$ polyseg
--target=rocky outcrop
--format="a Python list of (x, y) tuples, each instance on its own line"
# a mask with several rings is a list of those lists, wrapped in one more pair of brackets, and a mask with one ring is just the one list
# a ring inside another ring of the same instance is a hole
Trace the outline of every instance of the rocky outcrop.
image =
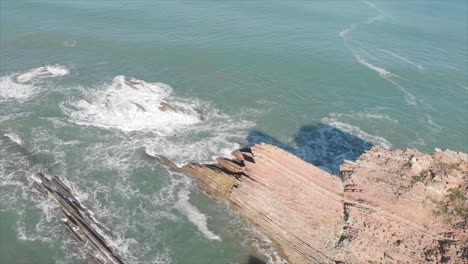
[[(27, 159), (31, 170), (36, 170), (37, 172), (31, 176), (33, 186), (40, 192), (46, 196), (50, 197), (60, 209), (64, 216), (61, 220), (71, 235), (81, 246), (80, 251), (85, 252), (89, 258), (90, 263), (94, 263), (123, 264), (124, 262), (117, 252), (114, 246), (115, 242), (111, 240), (115, 237), (113, 233), (96, 219), (93, 212), (86, 208), (75, 196), (72, 189), (68, 186), (57, 176), (52, 176), (48, 168), (44, 166), (34, 154), (24, 147), (20, 138), (13, 134), (4, 134), (0, 139), (8, 143), (4, 146), (9, 150), (16, 151), (24, 155)], [(23, 184), (29, 185), (28, 181)]]
[(439, 150), (431, 155), (410, 149), (402, 150), (388, 150), (380, 148), (374, 148), (354, 162), (347, 161), (341, 167), (344, 186), (345, 210), (346, 219), (345, 230), (340, 246), (345, 249), (340, 255), (340, 259), (351, 259), (369, 262), (386, 260), (393, 263), (466, 263), (468, 258), (467, 208), (468, 174), (468, 160), (466, 154)]
[(374, 147), (354, 162), (346, 161), (341, 167), (341, 177), (332, 175), (273, 145), (258, 144), (250, 148), (232, 152), (233, 159), (218, 158), (216, 164), (189, 164), (179, 167), (164, 157), (155, 157), (163, 164), (173, 169), (193, 176), (202, 192), (212, 197), (228, 201), (232, 208), (271, 239), (280, 253), (291, 263), (460, 263), (466, 263), (468, 255), (467, 236), (467, 194), (468, 160), (466, 154), (440, 150), (431, 155), (412, 150), (388, 150)]

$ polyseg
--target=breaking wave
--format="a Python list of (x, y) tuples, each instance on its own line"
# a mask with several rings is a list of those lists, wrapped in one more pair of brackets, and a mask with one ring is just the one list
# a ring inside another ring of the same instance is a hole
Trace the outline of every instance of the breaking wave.
[(127, 134), (134, 145), (145, 148), (148, 155), (162, 154), (170, 158), (179, 164), (190, 162), (211, 162), (215, 156), (226, 156), (233, 150), (239, 148), (239, 142), (244, 141), (248, 129), (252, 127), (255, 123), (242, 119), (243, 112), (234, 117), (223, 113), (208, 102), (203, 102), (197, 99), (185, 99), (173, 95), (173, 90), (170, 86), (160, 83), (151, 83), (123, 76), (118, 76), (109, 84), (105, 84), (97, 90), (93, 89), (84, 89), (83, 95), (64, 102), (61, 106), (62, 111), (68, 116), (70, 121), (77, 124), (112, 129), (117, 129)]
[(150, 83), (122, 76), (116, 76), (111, 84), (105, 86), (104, 89), (96, 91), (90, 91), (77, 100), (69, 101), (63, 109), (73, 122), (82, 125), (89, 125), (107, 128), (117, 128), (124, 131), (144, 131), (162, 132), (165, 134), (172, 132), (180, 126), (194, 124), (201, 121), (203, 117), (196, 111), (195, 105), (174, 100), (171, 100), (172, 88), (167, 85), (160, 83)]
[(45, 65), (23, 72), (18, 72), (0, 77), (0, 102), (14, 100), (21, 102), (27, 101), (39, 93), (44, 89), (40, 84), (44, 79), (58, 77), (67, 75), (71, 72), (67, 68), (61, 65)]

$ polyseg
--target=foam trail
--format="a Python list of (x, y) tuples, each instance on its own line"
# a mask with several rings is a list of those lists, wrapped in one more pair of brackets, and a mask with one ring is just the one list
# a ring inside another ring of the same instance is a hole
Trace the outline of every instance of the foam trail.
[(321, 121), (324, 123), (337, 128), (348, 133), (365, 140), (376, 145), (378, 145), (388, 149), (392, 148), (392, 144), (389, 141), (382, 137), (372, 135), (362, 130), (357, 126), (354, 126), (347, 123), (341, 122), (333, 118), (323, 118)]
[(458, 84), (459, 86), (460, 87), (466, 91), (468, 91), (468, 86), (462, 84)]
[(352, 25), (339, 33), (339, 34), (345, 41), (346, 43), (346, 38), (348, 34), (358, 28), (359, 26), (367, 24), (371, 24), (384, 18), (384, 14), (381, 10), (377, 8), (375, 4), (371, 3), (372, 2), (363, 1), (363, 3), (376, 10), (379, 14), (373, 17), (371, 17), (364, 21), (351, 24)]
[(391, 56), (409, 64), (416, 67), (417, 68), (422, 71), (423, 70), (424, 70), (423, 66), (420, 65), (415, 63), (409, 59), (398, 54), (394, 52), (384, 49), (377, 49), (377, 50), (390, 55)]
[[(372, 70), (379, 74), (379, 76), (386, 80), (395, 86), (404, 93), (405, 97), (405, 101), (410, 105), (416, 105), (416, 99), (414, 95), (409, 92), (401, 85), (397, 82), (391, 79), (393, 77), (399, 77), (388, 70), (370, 63), (366, 57), (358, 52), (349, 41), (349, 33), (350, 33), (358, 28), (363, 25), (369, 25), (374, 23), (385, 18), (384, 14), (373, 2), (363, 1), (366, 5), (378, 12), (378, 15), (371, 17), (364, 21), (358, 22), (352, 24), (347, 28), (340, 32), (339, 35), (343, 40), (346, 47), (351, 51), (357, 62), (371, 70)], [(401, 59), (407, 59), (393, 53)]]
[(377, 72), (381, 76), (385, 78), (386, 77), (394, 76), (394, 74), (382, 68), (376, 66), (370, 63), (361, 55), (355, 50), (348, 40), (348, 34), (363, 25), (368, 25), (383, 19), (384, 17), (383, 13), (378, 9), (376, 8), (375, 4), (369, 2), (363, 1), (366, 4), (372, 8), (378, 10), (379, 12), (378, 16), (371, 17), (364, 21), (351, 24), (352, 25), (339, 33), (340, 37), (342, 37), (345, 44), (347, 48), (351, 51), (358, 62), (368, 68)]
[(406, 102), (410, 105), (416, 106), (416, 98), (413, 94), (409, 92), (401, 85), (396, 81), (393, 80), (389, 78), (384, 78), (391, 83), (400, 90), (400, 91), (404, 93)]
[(181, 190), (178, 194), (178, 200), (174, 207), (187, 217), (189, 221), (195, 225), (198, 229), (207, 239), (214, 240), (221, 240), (219, 236), (216, 235), (208, 229), (207, 224), (207, 217), (202, 213), (194, 206), (189, 202), (189, 190)]
[(378, 112), (372, 111), (363, 111), (365, 112), (360, 112), (340, 113), (330, 113), (331, 118), (337, 118), (346, 117), (351, 118), (368, 119), (387, 120), (394, 123), (399, 123), (399, 121), (393, 118), (386, 114), (382, 114)]
[(356, 54), (355, 56), (357, 61), (361, 64), (370, 69), (375, 71), (382, 77), (386, 79), (393, 76), (398, 76), (390, 72), (383, 68), (381, 68), (370, 63), (364, 59), (360, 56)]

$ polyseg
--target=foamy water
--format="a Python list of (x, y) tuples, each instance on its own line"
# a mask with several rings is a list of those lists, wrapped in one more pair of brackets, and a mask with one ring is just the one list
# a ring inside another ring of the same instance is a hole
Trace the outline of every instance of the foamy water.
[(15, 77), (17, 82), (22, 83), (31, 82), (39, 80), (45, 78), (50, 78), (68, 75), (70, 72), (67, 68), (61, 65), (43, 65), (43, 66), (36, 68), (30, 70), (26, 72), (20, 74)]
[(266, 5), (259, 0), (248, 3), (198, 0), (195, 4), (173, 1), (159, 1), (155, 6), (142, 2), (76, 1), (41, 1), (40, 6), (22, 1), (2, 1), (2, 36), (0, 58), (0, 136), (0, 162), (0, 227), (4, 243), (0, 248), (3, 262), (79, 264), (89, 262), (88, 249), (82, 249), (65, 230), (61, 220), (63, 216), (54, 202), (35, 190), (31, 176), (39, 170), (47, 170), (71, 186), (78, 199), (93, 213), (95, 218), (116, 233), (110, 240), (127, 263), (194, 263), (247, 263), (250, 255), (258, 256), (268, 263), (285, 263), (264, 236), (241, 221), (227, 208), (201, 195), (190, 177), (169, 171), (157, 164), (150, 155), (165, 155), (180, 165), (190, 162), (212, 162), (218, 156), (229, 156), (233, 150), (257, 142), (270, 142), (278, 145), (307, 161), (336, 174), (344, 159), (354, 160), (375, 144), (389, 148), (414, 147), (427, 152), (436, 147), (467, 151), (466, 134), (467, 127), (466, 14), (463, 1), (430, 1), (422, 5), (413, 1), (275, 1)]
[[(160, 191), (142, 192), (122, 182), (139, 168), (149, 166), (140, 158), (136, 160), (134, 154), (142, 150), (165, 155), (181, 163), (192, 161), (209, 161), (221, 155), (227, 155), (240, 145), (233, 140), (245, 137), (247, 128), (251, 127), (253, 123), (222, 113), (209, 103), (173, 96), (173, 88), (161, 83), (150, 83), (117, 75), (112, 82), (92, 89), (80, 88), (81, 94), (76, 98), (69, 98), (61, 104), (59, 109), (65, 113), (65, 119), (51, 118), (52, 128), (56, 131), (75, 125), (95, 127), (111, 131), (122, 131), (114, 136), (99, 137), (101, 142), (93, 143), (83, 149), (86, 140), (63, 140), (47, 128), (35, 128), (31, 131), (34, 135), (33, 146), (29, 145), (33, 152), (53, 155), (53, 161), (46, 165), (60, 175), (77, 175), (62, 180), (71, 187), (79, 201), (89, 209), (97, 221), (103, 223), (116, 234), (112, 237), (102, 234), (128, 263), (140, 263), (142, 258), (149, 254), (153, 256), (153, 263), (170, 263), (173, 258), (168, 247), (163, 246), (155, 252), (152, 247), (159, 239), (157, 233), (151, 235), (148, 241), (135, 238), (131, 233), (137, 223), (157, 223), (164, 219), (177, 222), (186, 221), (193, 226), (192, 231), (208, 240), (221, 241), (221, 237), (210, 230), (207, 216), (189, 201), (189, 194), (194, 187), (187, 176), (177, 174), (170, 177), (171, 183)], [(31, 191), (33, 178), (25, 177), (24, 182), (12, 182), (4, 178), (2, 181), (20, 188), (22, 195), (6, 193), (3, 200), (18, 203), (35, 201), (42, 214), (34, 231), (26, 230), (27, 219), (18, 220), (19, 239), (27, 241), (64, 241), (64, 250), (77, 244), (60, 234), (60, 217), (57, 205), (50, 199), (42, 200), (25, 195)], [(95, 171), (117, 171), (119, 175), (113, 182), (117, 182), (114, 188), (111, 183), (87, 177), (92, 176)], [(67, 157), (76, 150), (80, 150), (82, 161), (87, 167), (73, 169), (69, 168)], [(115, 187), (118, 191), (112, 194), (124, 203), (137, 201), (146, 205), (135, 208), (121, 208), (122, 204), (109, 204), (110, 194)], [(66, 264), (74, 258), (85, 259), (91, 248), (86, 248), (61, 259)], [(10, 141), (22, 144), (22, 140), (19, 135), (12, 133), (6, 134)], [(163, 111), (160, 107), (163, 102), (177, 107), (177, 111)], [(56, 231), (45, 236), (46, 225), (56, 225)], [(34, 173), (34, 168), (25, 164), (30, 174)], [(6, 210), (16, 210), (9, 205)], [(153, 162), (151, 166), (158, 165)]]
[(15, 100), (19, 102), (24, 102), (32, 98), (46, 88), (39, 84), (44, 79), (59, 77), (67, 75), (71, 72), (66, 67), (59, 65), (45, 65), (40, 67), (31, 69), (27, 71), (13, 73), (0, 77), (0, 101), (8, 101)]
[[(171, 133), (177, 128), (181, 126), (194, 124), (200, 122), (203, 118), (201, 114), (197, 113), (194, 105), (178, 102), (171, 98), (172, 88), (167, 85), (160, 83), (150, 83), (122, 76), (117, 76), (110, 84), (106, 84), (99, 90), (86, 92), (80, 98), (67, 102), (63, 108), (64, 112), (69, 115), (72, 121), (81, 125), (89, 125), (107, 128), (116, 128), (125, 131), (144, 131), (161, 132), (165, 134)], [(164, 104), (168, 104), (175, 109), (164, 110)]]
[[(149, 155), (163, 154), (179, 164), (191, 162), (210, 162), (220, 156), (228, 156), (234, 150), (241, 146), (236, 142), (246, 137), (248, 129), (252, 127), (254, 123), (235, 116), (230, 116), (221, 112), (209, 102), (203, 102), (195, 98), (181, 98), (173, 95), (172, 87), (162, 83), (151, 83), (122, 76), (118, 76), (109, 84), (105, 84), (97, 90), (85, 89), (81, 96), (64, 102), (61, 106), (61, 110), (68, 116), (70, 121), (79, 125), (94, 126), (109, 129), (117, 129), (126, 133), (132, 133), (129, 139), (134, 146), (143, 147)], [(169, 105), (172, 109), (162, 109), (163, 105)]]
[(216, 240), (221, 240), (220, 237), (209, 230), (207, 222), (207, 217), (197, 209), (194, 205), (190, 204), (189, 199), (189, 193), (187, 190), (183, 190), (178, 193), (179, 200), (176, 203), (174, 207), (187, 217), (189, 221), (195, 225), (198, 229), (207, 239)]

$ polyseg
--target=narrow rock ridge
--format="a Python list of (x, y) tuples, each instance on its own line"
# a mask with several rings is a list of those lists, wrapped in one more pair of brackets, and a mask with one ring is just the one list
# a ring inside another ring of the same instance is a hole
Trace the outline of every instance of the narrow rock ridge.
[[(94, 213), (85, 207), (74, 195), (72, 189), (68, 186), (57, 176), (51, 176), (50, 172), (44, 164), (31, 152), (22, 145), (22, 141), (15, 135), (11, 134), (4, 134), (0, 138), (8, 143), (7, 148), (11, 148), (15, 151), (17, 151), (26, 157), (32, 170), (38, 171), (32, 175), (33, 186), (40, 192), (46, 196), (52, 197), (62, 212), (65, 217), (61, 220), (75, 240), (79, 242), (89, 258), (93, 263), (105, 264), (123, 264), (124, 262), (121, 257), (117, 254), (117, 250), (112, 245), (111, 239), (115, 237), (111, 231), (102, 224), (94, 217)], [(24, 184), (29, 184), (26, 180)]]
[(346, 161), (341, 167), (341, 178), (330, 174), (273, 145), (258, 144), (250, 148), (232, 152), (233, 159), (218, 158), (216, 164), (188, 164), (180, 167), (163, 156), (155, 156), (160, 163), (174, 170), (193, 176), (200, 190), (212, 198), (229, 201), (232, 208), (271, 239), (280, 254), (292, 263), (467, 263), (468, 255), (467, 215), (468, 159), (465, 153), (438, 150), (431, 155), (414, 150), (391, 150), (375, 147), (363, 155), (356, 162)]
[(108, 236), (113, 237), (111, 231), (104, 227), (93, 215), (93, 213), (83, 206), (73, 195), (71, 189), (67, 186), (56, 176), (49, 176), (39, 172), (33, 176), (34, 180), (34, 186), (42, 193), (53, 197), (60, 207), (62, 212), (66, 218), (62, 219), (63, 223), (68, 227), (68, 229), (75, 239), (80, 242), (85, 246), (90, 245), (95, 252), (88, 255), (97, 263), (124, 264), (120, 257), (110, 245), (103, 235), (104, 233)]

